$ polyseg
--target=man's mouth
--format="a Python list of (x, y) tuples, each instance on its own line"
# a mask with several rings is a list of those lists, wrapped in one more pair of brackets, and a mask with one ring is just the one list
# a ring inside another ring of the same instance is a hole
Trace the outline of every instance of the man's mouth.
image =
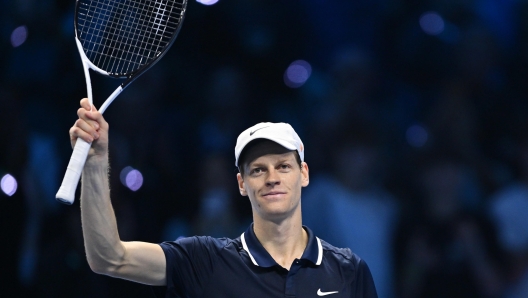
[(286, 194), (286, 192), (278, 191), (273, 191), (271, 192), (270, 192), (263, 194), (263, 197), (268, 198), (273, 198), (280, 197), (282, 195)]

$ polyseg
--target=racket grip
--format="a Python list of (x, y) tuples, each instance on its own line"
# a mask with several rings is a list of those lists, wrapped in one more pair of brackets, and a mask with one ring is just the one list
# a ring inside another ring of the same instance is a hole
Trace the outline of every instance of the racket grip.
[(56, 199), (60, 202), (69, 205), (73, 204), (75, 198), (75, 194), (78, 183), (91, 146), (91, 143), (86, 142), (80, 138), (78, 138), (76, 143), (71, 157), (64, 177), (61, 185), (56, 195)]

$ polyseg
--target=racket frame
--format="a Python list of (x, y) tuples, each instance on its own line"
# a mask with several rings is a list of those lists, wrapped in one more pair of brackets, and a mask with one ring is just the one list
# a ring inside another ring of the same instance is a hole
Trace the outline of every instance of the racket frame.
[[(121, 92), (134, 81), (158, 62), (168, 51), (173, 44), (180, 31), (186, 13), (186, 9), (188, 0), (182, 0), (182, 6), (179, 21), (176, 30), (167, 44), (161, 52), (149, 62), (134, 70), (128, 73), (120, 74), (116, 74), (108, 72), (96, 66), (87, 56), (78, 35), (78, 12), (81, 1), (77, 0), (75, 10), (75, 19), (74, 24), (75, 30), (75, 40), (81, 59), (83, 67), (87, 91), (87, 95), (90, 105), (93, 106), (93, 97), (90, 73), (89, 69), (106, 76), (121, 79), (125, 79), (104, 102), (98, 110), (102, 115), (108, 107)], [(89, 151), (91, 144), (78, 137), (64, 177), (61, 185), (56, 195), (56, 199), (60, 202), (69, 205), (73, 204), (75, 200), (75, 192), (82, 173)]]

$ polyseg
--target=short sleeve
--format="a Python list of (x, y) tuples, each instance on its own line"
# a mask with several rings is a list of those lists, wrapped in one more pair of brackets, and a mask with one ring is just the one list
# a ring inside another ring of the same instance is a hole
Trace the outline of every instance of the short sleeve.
[(162, 243), (160, 245), (165, 254), (166, 260), (166, 275), (167, 279), (166, 292), (166, 297), (196, 297), (200, 296), (207, 281), (213, 272), (214, 264), (221, 249), (225, 244), (225, 240), (208, 237), (199, 237), (195, 236)]
[(375, 286), (373, 278), (369, 268), (367, 264), (364, 260), (360, 259), (357, 266), (357, 270), (355, 276), (355, 293), (354, 298), (378, 298), (377, 292)]

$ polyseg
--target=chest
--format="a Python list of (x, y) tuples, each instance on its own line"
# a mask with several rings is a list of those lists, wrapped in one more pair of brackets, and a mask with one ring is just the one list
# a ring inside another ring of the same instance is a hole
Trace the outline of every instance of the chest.
[(322, 265), (316, 266), (306, 261), (299, 260), (293, 263), (289, 271), (278, 266), (268, 268), (264, 268), (250, 264), (246, 264), (242, 268), (233, 266), (229, 266), (229, 264), (220, 264), (223, 268), (212, 274), (209, 280), (204, 284), (202, 297), (228, 297), (232, 298), (241, 297), (249, 297), (253, 298), (264, 297), (300, 297), (305, 298), (326, 296), (330, 298), (347, 297), (353, 297), (352, 292), (353, 283), (352, 278), (344, 276), (341, 270)]

